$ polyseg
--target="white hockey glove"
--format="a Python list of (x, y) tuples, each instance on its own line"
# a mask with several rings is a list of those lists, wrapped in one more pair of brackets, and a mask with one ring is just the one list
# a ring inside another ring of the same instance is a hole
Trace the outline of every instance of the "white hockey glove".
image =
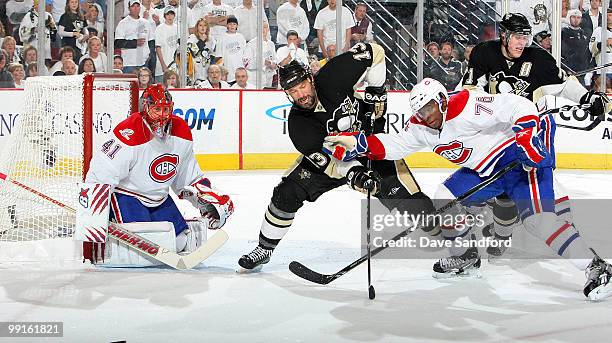
[(209, 179), (205, 179), (186, 187), (178, 193), (179, 199), (184, 199), (190, 201), (200, 212), (202, 216), (208, 219), (208, 228), (213, 230), (221, 228), (234, 211), (234, 206), (232, 201), (228, 195), (220, 194), (211, 188)]

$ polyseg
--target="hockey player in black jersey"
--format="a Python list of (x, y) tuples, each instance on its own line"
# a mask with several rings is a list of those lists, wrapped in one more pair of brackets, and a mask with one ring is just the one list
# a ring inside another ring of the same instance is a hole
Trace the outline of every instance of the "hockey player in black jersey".
[[(465, 75), (462, 81), (463, 87), (481, 87), (490, 94), (505, 93), (513, 93), (535, 101), (540, 111), (568, 104), (588, 104), (592, 105), (586, 111), (595, 116), (602, 115), (609, 110), (609, 100), (605, 94), (586, 90), (575, 77), (566, 75), (564, 71), (557, 67), (555, 60), (546, 50), (531, 44), (532, 32), (529, 22), (524, 15), (517, 13), (507, 13), (500, 22), (500, 36), (498, 40), (482, 42), (473, 48)], [(491, 204), (494, 222), (493, 229), (489, 233), (501, 240), (508, 240), (512, 234), (513, 227), (518, 224), (518, 213), (514, 204), (506, 195), (498, 196)], [(490, 257), (500, 257), (506, 248), (502, 247), (489, 247), (487, 251)], [(468, 261), (464, 256), (450, 256), (455, 262)], [(559, 201), (558, 207), (561, 211), (564, 203)]]
[[(404, 161), (374, 161), (369, 170), (364, 161), (351, 160), (354, 156), (347, 156), (346, 163), (331, 157), (329, 151), (324, 150), (323, 139), (330, 134), (345, 132), (364, 131), (368, 134), (382, 132), (384, 127), (386, 106), (386, 91), (384, 85), (386, 74), (384, 50), (377, 44), (358, 43), (347, 52), (333, 58), (313, 77), (308, 68), (295, 60), (279, 70), (280, 84), (293, 104), (288, 117), (289, 136), (294, 146), (301, 154), (296, 163), (287, 170), (280, 183), (275, 187), (260, 229), (258, 246), (251, 252), (241, 257), (238, 262), (244, 269), (252, 269), (268, 262), (273, 251), (288, 231), (297, 212), (305, 201), (313, 202), (324, 193), (345, 184), (356, 190), (365, 191), (370, 190), (386, 207), (410, 213), (428, 212), (433, 210), (433, 203), (421, 190)], [(368, 84), (362, 100), (356, 97), (355, 86), (363, 80)]]

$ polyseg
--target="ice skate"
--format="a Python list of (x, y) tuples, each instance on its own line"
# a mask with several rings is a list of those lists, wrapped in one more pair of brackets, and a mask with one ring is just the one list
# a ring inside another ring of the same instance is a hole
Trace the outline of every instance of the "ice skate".
[(273, 250), (269, 249), (265, 249), (259, 246), (257, 246), (254, 250), (247, 254), (242, 256), (237, 263), (244, 269), (238, 272), (252, 272), (261, 270), (263, 264), (269, 263)]
[(612, 275), (612, 266), (608, 263), (596, 255), (585, 271), (587, 278), (584, 289), (584, 295), (590, 300), (596, 301), (601, 300), (609, 296), (612, 292), (612, 284), (610, 284), (610, 278)]
[(477, 278), (481, 277), (479, 269), (481, 264), (481, 260), (477, 248), (473, 247), (467, 250), (462, 256), (453, 256), (441, 259), (433, 265), (433, 277), (440, 279), (458, 277), (473, 277)]

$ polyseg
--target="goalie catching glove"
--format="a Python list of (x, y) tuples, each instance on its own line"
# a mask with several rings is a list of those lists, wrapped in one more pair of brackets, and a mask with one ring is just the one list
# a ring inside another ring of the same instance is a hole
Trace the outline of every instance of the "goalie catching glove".
[(178, 195), (180, 199), (184, 199), (190, 201), (194, 207), (198, 209), (203, 217), (208, 218), (208, 228), (213, 230), (221, 228), (234, 211), (234, 206), (232, 201), (229, 196), (220, 194), (211, 188), (211, 185), (209, 180), (205, 178), (191, 185), (184, 188)]

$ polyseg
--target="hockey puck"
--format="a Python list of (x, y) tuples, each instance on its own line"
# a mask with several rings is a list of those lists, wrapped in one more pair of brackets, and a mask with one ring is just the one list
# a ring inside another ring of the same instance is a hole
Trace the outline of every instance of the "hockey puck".
[(375, 290), (373, 286), (374, 285), (370, 285), (368, 289), (368, 293), (369, 293), (368, 295), (370, 300), (373, 300), (375, 297)]

